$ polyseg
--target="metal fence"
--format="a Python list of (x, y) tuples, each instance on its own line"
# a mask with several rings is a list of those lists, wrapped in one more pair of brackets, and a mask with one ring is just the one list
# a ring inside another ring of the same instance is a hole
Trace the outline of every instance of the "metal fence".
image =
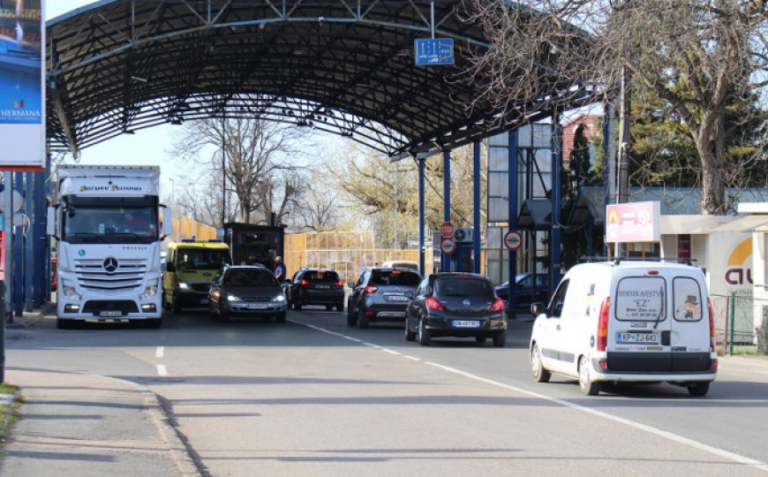
[(756, 354), (764, 332), (755, 326), (755, 312), (765, 314), (764, 310), (768, 310), (768, 301), (756, 299), (751, 296), (739, 296), (734, 294), (729, 296), (717, 295), (711, 295), (712, 306), (715, 319), (715, 334), (716, 348), (719, 354)]

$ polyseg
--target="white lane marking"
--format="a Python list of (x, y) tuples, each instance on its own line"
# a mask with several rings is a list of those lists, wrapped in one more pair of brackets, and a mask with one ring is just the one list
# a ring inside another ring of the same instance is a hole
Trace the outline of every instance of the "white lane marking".
[[(489, 379), (467, 372), (458, 369), (428, 361), (424, 361), (424, 363), (442, 370), (484, 383), (548, 401), (556, 404), (584, 412), (616, 422), (662, 437), (681, 444), (690, 446), (699, 450), (710, 453), (735, 462), (753, 467), (768, 472), (768, 463), (753, 459), (699, 442), (676, 434), (623, 418), (599, 411), (560, 399), (536, 393), (520, 388)], [(295, 323), (307, 326), (313, 329), (354, 341), (373, 348), (389, 352), (386, 348), (357, 339), (344, 334), (331, 331), (320, 327), (299, 322)], [(416, 361), (421, 361), (421, 359), (405, 355), (400, 356)]]
[(162, 359), (164, 356), (164, 346), (159, 346), (156, 348), (156, 352), (155, 357), (159, 359)]
[(161, 364), (157, 364), (159, 365), (156, 365), (159, 377), (160, 376), (167, 376), (168, 373), (167, 372), (166, 366)]

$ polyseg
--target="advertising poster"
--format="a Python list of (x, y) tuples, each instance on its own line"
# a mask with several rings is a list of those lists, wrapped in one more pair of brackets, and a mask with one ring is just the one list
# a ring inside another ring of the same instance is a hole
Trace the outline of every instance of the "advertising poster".
[(44, 170), (45, 160), (45, 125), (44, 52), (42, 47), (44, 43), (43, 0), (0, 0), (0, 170)]

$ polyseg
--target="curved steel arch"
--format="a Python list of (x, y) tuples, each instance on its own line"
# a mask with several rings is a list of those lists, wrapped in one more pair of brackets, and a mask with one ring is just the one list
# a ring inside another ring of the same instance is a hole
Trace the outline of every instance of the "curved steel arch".
[[(210, 117), (254, 117), (306, 126), (350, 137), (389, 156), (455, 147), (503, 130), (492, 111), (469, 107), (482, 85), (471, 84), (458, 73), (469, 67), (469, 57), (488, 47), (479, 27), (461, 21), (462, 0), (409, 1), (345, 0), (105, 0), (54, 19), (47, 24), (48, 62), (48, 133), (54, 148), (69, 147), (73, 152), (121, 134), (156, 125)], [(414, 66), (414, 39), (430, 37), (433, 29), (436, 37), (454, 38), (456, 63), (451, 66)], [(508, 119), (515, 120), (515, 112), (506, 112)], [(525, 107), (526, 117), (531, 118), (531, 107)]]

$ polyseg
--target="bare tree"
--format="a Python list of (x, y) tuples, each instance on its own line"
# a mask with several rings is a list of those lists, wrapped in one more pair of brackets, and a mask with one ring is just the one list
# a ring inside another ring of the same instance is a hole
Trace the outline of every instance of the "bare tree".
[(305, 140), (307, 135), (303, 130), (260, 119), (222, 119), (211, 118), (187, 123), (182, 135), (174, 141), (174, 149), (177, 154), (185, 158), (196, 157), (207, 146), (212, 146), (212, 151), (207, 160), (210, 173), (209, 182), (217, 184), (209, 198), (217, 197), (211, 202), (217, 202), (220, 209), (224, 194), (222, 181), (222, 143), (225, 154), (224, 166), (226, 190), (232, 192), (237, 202), (239, 220), (246, 223), (266, 219), (273, 211), (280, 218), (284, 217), (293, 206), (305, 187), (300, 165), (294, 160), (301, 155), (300, 147), (308, 145)]
[[(471, 6), (469, 20), (481, 23), (494, 46), (475, 61), (471, 74), (484, 79), (487, 87), (480, 98), (498, 106), (514, 108), (532, 101), (554, 85), (613, 85), (624, 68), (668, 103), (695, 144), (701, 165), (702, 209), (707, 214), (725, 213), (725, 156), (726, 108), (728, 104), (754, 93), (765, 85), (765, 71), (768, 64), (768, 43), (765, 36), (768, 24), (768, 8), (763, 0), (529, 0), (527, 4), (470, 0)], [(548, 107), (568, 100), (567, 94), (561, 94), (544, 101)], [(602, 88), (604, 94), (610, 94), (611, 88)]]

